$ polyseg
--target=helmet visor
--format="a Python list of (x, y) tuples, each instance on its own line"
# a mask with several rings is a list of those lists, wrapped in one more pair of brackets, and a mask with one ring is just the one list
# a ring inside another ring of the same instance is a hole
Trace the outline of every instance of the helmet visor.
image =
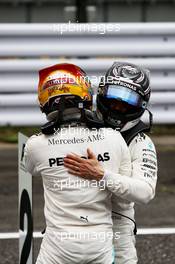
[(139, 94), (132, 90), (126, 87), (118, 85), (108, 85), (107, 89), (106, 98), (111, 99), (117, 99), (118, 101), (122, 101), (132, 106), (139, 108), (145, 108), (146, 106), (146, 102), (144, 101), (143, 100)]

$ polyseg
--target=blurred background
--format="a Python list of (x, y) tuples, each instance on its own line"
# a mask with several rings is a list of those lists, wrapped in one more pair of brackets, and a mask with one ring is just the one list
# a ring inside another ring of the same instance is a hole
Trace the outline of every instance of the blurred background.
[(78, 0), (0, 0), (0, 23), (7, 23), (61, 23), (70, 21), (73, 22), (79, 21), (80, 22), (162, 22), (175, 21), (175, 0), (82, 0), (84, 1)]
[[(45, 67), (62, 62), (75, 63), (84, 69), (90, 77), (95, 91), (98, 84), (99, 77), (117, 60), (123, 60), (136, 63), (149, 69), (150, 73), (152, 92), (150, 103), (150, 108), (154, 116), (154, 126), (150, 135), (156, 145), (159, 164), (159, 177), (156, 198), (146, 206), (136, 206), (136, 217), (139, 228), (174, 228), (175, 224), (175, 206), (174, 202), (175, 190), (175, 180), (174, 176), (175, 162), (175, 0), (63, 0), (0, 0), (0, 184), (1, 188), (0, 197), (0, 263), (5, 264), (18, 263), (18, 239), (1, 239), (1, 233), (10, 232), (18, 232), (18, 197), (17, 136), (18, 130), (29, 136), (34, 133), (40, 131), (40, 125), (47, 121), (38, 108), (37, 96), (38, 70)], [(137, 246), (139, 258), (139, 264), (156, 264), (163, 263), (170, 264), (175, 263), (175, 255), (174, 251), (175, 241), (174, 229), (171, 229), (171, 234), (137, 235)], [(42, 184), (40, 179), (35, 179), (33, 186), (34, 212), (34, 229), (39, 231), (43, 229), (44, 225), (43, 209)], [(34, 253), (36, 258), (41, 240), (35, 239)], [(148, 120), (148, 116), (143, 116), (144, 121)]]
[[(161, 0), (86, 0), (64, 0), (35, 0), (0, 0), (0, 7), (0, 123), (1, 127), (11, 126), (13, 132), (15, 126), (36, 127), (45, 122), (45, 117), (39, 112), (37, 97), (38, 70), (51, 65), (62, 62), (72, 62), (85, 69), (90, 77), (95, 91), (99, 81), (99, 76), (103, 75), (115, 60), (126, 60), (143, 66), (150, 70), (152, 92), (150, 107), (154, 115), (154, 124), (160, 127), (157, 132), (164, 132), (164, 128), (168, 126), (167, 133), (174, 133), (175, 113), (175, 31), (175, 1)], [(0, 139), (4, 139), (4, 129), (0, 130)], [(16, 136), (12, 136), (7, 139), (16, 142)], [(148, 117), (144, 117), (145, 122)]]

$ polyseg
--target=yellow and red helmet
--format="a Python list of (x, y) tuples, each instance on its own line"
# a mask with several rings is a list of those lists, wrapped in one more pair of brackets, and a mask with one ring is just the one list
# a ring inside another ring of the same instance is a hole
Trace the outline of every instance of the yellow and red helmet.
[[(38, 97), (40, 105), (42, 111), (47, 114), (57, 109), (52, 109), (52, 102), (56, 99), (63, 96), (67, 99), (71, 95), (73, 95), (81, 101), (85, 103), (88, 107), (92, 105), (92, 93), (91, 84), (85, 72), (79, 67), (73, 64), (66, 63), (58, 64), (45, 68), (39, 71)], [(59, 108), (59, 103), (58, 106)]]

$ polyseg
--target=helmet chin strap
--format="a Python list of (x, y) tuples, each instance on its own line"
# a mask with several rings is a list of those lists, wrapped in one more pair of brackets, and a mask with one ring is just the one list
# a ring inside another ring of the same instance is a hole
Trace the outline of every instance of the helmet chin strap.
[(147, 110), (149, 113), (149, 124), (147, 124), (143, 123), (140, 119), (139, 122), (137, 124), (132, 127), (129, 127), (131, 128), (124, 131), (120, 131), (122, 132), (122, 135), (126, 142), (128, 146), (129, 146), (129, 145), (134, 138), (136, 136), (140, 133), (149, 132), (151, 128), (152, 122), (152, 114), (147, 108)]
[[(141, 118), (141, 117), (138, 118), (132, 121), (126, 123), (121, 130), (121, 132), (124, 132), (131, 129), (136, 126), (139, 122)], [(153, 123), (153, 115), (150, 111), (150, 110), (146, 108), (145, 111), (147, 110), (147, 111), (149, 115), (149, 123), (147, 129), (147, 131), (150, 131)]]
[(116, 119), (111, 117), (113, 116), (108, 116), (106, 120), (105, 121), (106, 125), (111, 127), (116, 130), (120, 130), (119, 131), (121, 130), (123, 126), (121, 120), (114, 120)]
[(147, 112), (148, 110), (149, 116), (149, 132), (151, 130), (153, 123), (153, 115), (150, 110), (146, 108)]
[(128, 122), (122, 127), (121, 132), (124, 132), (130, 129), (131, 129), (139, 123), (140, 119), (141, 118), (138, 118), (134, 120)]
[(98, 112), (96, 112), (89, 110), (85, 109), (84, 114), (84, 120), (88, 128), (93, 128), (97, 129), (105, 127), (103, 119), (101, 118), (100, 117), (97, 113)]

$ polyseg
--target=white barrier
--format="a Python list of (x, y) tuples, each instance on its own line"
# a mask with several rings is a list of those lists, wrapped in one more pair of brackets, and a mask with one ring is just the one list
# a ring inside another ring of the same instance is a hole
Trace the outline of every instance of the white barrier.
[[(66, 59), (55, 58), (45, 59), (41, 58), (33, 59), (29, 58), (25, 59), (0, 59), (0, 73), (6, 73), (10, 72), (21, 73), (29, 72), (33, 73), (45, 67), (56, 64), (65, 62), (70, 63), (76, 64), (83, 68), (86, 72), (96, 72), (103, 73), (112, 65), (115, 60), (124, 60), (121, 58), (114, 57), (112, 58), (102, 58), (96, 59), (98, 58), (75, 59), (76, 58)], [(125, 59), (126, 61), (137, 64), (141, 66), (149, 69), (152, 73), (159, 72), (166, 73), (170, 71), (175, 71), (175, 58), (171, 57), (157, 58), (159, 57), (139, 58), (132, 57)]]
[[(167, 228), (166, 227), (162, 227), (160, 228), (138, 228), (137, 233), (137, 235), (170, 235), (174, 235), (175, 233), (175, 228), (171, 227)], [(19, 232), (4, 232), (0, 233), (0, 240), (13, 239), (19, 239)], [(33, 238), (43, 238), (43, 236), (41, 232), (39, 231), (34, 231), (33, 234)]]
[(101, 24), (81, 24), (77, 23), (73, 24), (68, 23), (66, 24), (0, 24), (0, 57), (33, 56), (33, 57), (46, 56), (71, 56), (75, 57), (80, 56), (142, 56), (170, 56), (175, 55), (175, 23), (141, 23)]
[(10, 38), (9, 42), (4, 43), (0, 42), (0, 56), (3, 57), (31, 56), (35, 57), (44, 56), (69, 56), (73, 57), (78, 56), (92, 56), (121, 56), (125, 57), (134, 56), (162, 56), (162, 54), (165, 56), (175, 56), (175, 42), (169, 43), (170, 42), (160, 43), (148, 43), (144, 41), (140, 43), (131, 42), (127, 39), (120, 43), (115, 40), (112, 40), (109, 42), (101, 40), (87, 40), (81, 41), (81, 45), (77, 45), (77, 39), (65, 39), (64, 41), (56, 40), (55, 43), (52, 41), (47, 41), (47, 39), (29, 42), (28, 40), (24, 41), (14, 41)]
[[(0, 80), (1, 78), (0, 85), (0, 89), (1, 93), (32, 93), (30, 92), (36, 93), (37, 91), (38, 80), (37, 71), (34, 75), (28, 74), (21, 74), (19, 75), (14, 73), (6, 76), (2, 79), (0, 73)], [(166, 77), (158, 76), (152, 76), (151, 81), (151, 89), (152, 87), (153, 92), (160, 91), (164, 92), (165, 91), (173, 91), (173, 89), (175, 93), (175, 75), (170, 77), (164, 76)], [(98, 86), (99, 83), (102, 75), (94, 75), (94, 73), (90, 76), (90, 80), (93, 85), (94, 86)]]
[[(0, 106), (3, 107), (11, 107), (9, 108), (18, 107), (25, 107), (23, 108), (32, 107), (38, 107), (38, 101), (37, 94), (13, 94), (15, 95), (9, 94), (1, 94), (0, 97)], [(175, 99), (175, 92), (163, 92), (165, 93), (158, 92), (154, 92), (156, 93), (152, 93), (150, 100), (150, 105), (154, 105), (152, 106), (159, 105), (163, 105), (167, 106), (170, 105), (174, 105)]]
[[(0, 126), (6, 125), (19, 126), (37, 126), (43, 124), (47, 122), (45, 115), (40, 112), (39, 108), (21, 108), (16, 108), (4, 109), (1, 111), (0, 122)], [(170, 124), (175, 123), (175, 107), (168, 107), (168, 109), (162, 109), (162, 107), (158, 108), (152, 106), (151, 110), (153, 114), (154, 120), (154, 124)], [(146, 114), (143, 116), (142, 120), (146, 122), (148, 121), (148, 118)]]
[[(175, 111), (174, 107), (175, 95), (175, 23), (147, 23), (95, 24), (69, 24), (0, 24), (0, 125), (38, 125), (45, 121), (45, 117), (42, 115), (37, 107), (37, 99), (36, 95), (38, 80), (38, 70), (51, 65), (63, 62), (73, 63), (78, 65), (84, 69), (89, 76), (94, 87), (98, 85), (100, 78), (111, 65), (115, 61), (126, 61), (138, 64), (149, 69), (151, 73), (151, 86), (152, 90), (151, 103), (151, 107), (154, 114), (154, 122), (160, 124), (175, 123)], [(61, 58), (58, 56), (65, 56), (70, 58)], [(83, 58), (75, 58), (81, 56)]]
[[(170, 35), (174, 36), (175, 32), (175, 23), (171, 22), (169, 23), (114, 23), (110, 23), (110, 27), (108, 23), (96, 23), (96, 26), (94, 26), (94, 23), (85, 24), (75, 23), (76, 24), (69, 23), (55, 24), (39, 23), (35, 24), (35, 23), (30, 24), (24, 23), (26, 24), (0, 24), (0, 36), (41, 36), (56, 36), (61, 33), (62, 28), (62, 34), (67, 35), (76, 35), (76, 36), (84, 34), (89, 35), (95, 35), (102, 34), (102, 31), (105, 31), (105, 34), (110, 35), (150, 35), (154, 35), (165, 36)], [(73, 29), (74, 26), (74, 31)]]

